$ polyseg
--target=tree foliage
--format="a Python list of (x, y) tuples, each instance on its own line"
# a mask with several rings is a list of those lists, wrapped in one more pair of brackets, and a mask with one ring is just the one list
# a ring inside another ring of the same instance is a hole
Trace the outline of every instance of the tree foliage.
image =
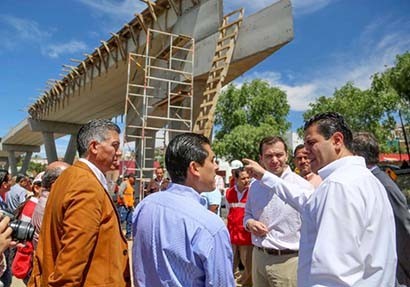
[(390, 135), (391, 131), (395, 126), (395, 121), (394, 117), (399, 99), (395, 93), (383, 93), (377, 94), (372, 89), (366, 90), (362, 90), (356, 87), (350, 82), (335, 91), (332, 97), (319, 97), (315, 102), (310, 104), (308, 109), (303, 116), (305, 120), (318, 113), (334, 111), (343, 115), (353, 131), (369, 131), (375, 134), (381, 144), (386, 142)]
[(224, 92), (222, 92), (218, 101), (215, 117), (216, 124), (219, 128), (215, 134), (215, 139), (213, 144), (213, 148), (218, 156), (224, 156), (229, 160), (236, 159), (240, 159), (244, 157), (257, 158), (259, 141), (264, 137), (268, 135), (283, 135), (290, 128), (290, 123), (286, 120), (290, 107), (287, 101), (286, 93), (277, 88), (270, 86), (267, 82), (259, 80), (255, 80), (251, 82), (243, 84), (242, 87), (238, 88), (231, 84)]

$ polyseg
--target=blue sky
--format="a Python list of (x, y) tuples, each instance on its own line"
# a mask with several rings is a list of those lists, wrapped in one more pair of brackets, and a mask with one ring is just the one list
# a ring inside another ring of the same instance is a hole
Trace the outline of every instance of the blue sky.
[[(320, 95), (331, 96), (334, 90), (349, 81), (353, 81), (356, 86), (364, 89), (369, 87), (371, 75), (393, 64), (396, 55), (410, 50), (410, 0), (294, 0), (293, 4), (295, 37), (292, 42), (235, 81), (238, 84), (257, 78), (262, 78), (286, 91), (291, 108), (290, 119), (293, 131), (302, 125), (302, 114), (310, 102)], [(145, 8), (145, 4), (137, 0), (114, 0), (26, 1), (0, 0), (0, 61), (2, 65), (0, 72), (0, 97), (2, 104), (0, 127), (0, 138), (27, 115), (26, 109), (40, 94), (46, 87), (47, 79), (59, 79), (62, 72), (62, 64), (72, 64), (69, 59), (84, 59), (83, 53), (90, 53), (103, 40), (110, 38), (110, 32), (116, 32), (138, 12)], [(246, 14), (250, 14), (276, 1), (272, 0), (224, 0), (225, 12), (241, 7), (245, 8)]]

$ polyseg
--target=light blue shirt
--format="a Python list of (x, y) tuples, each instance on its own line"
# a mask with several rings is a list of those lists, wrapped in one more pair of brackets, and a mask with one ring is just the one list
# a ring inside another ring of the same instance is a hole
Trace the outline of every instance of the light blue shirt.
[(29, 192), (18, 183), (16, 183), (16, 184), (12, 186), (6, 197), (6, 201), (8, 208), (11, 212), (14, 212), (20, 205), (26, 201), (26, 197), (28, 193)]
[(139, 203), (133, 215), (133, 235), (134, 239), (132, 252), (134, 281), (139, 287), (150, 286), (181, 286), (185, 287), (196, 286), (235, 286), (232, 269), (232, 251), (228, 232), (222, 220), (216, 215), (208, 211), (203, 204), (203, 200), (195, 190), (189, 187), (177, 184), (171, 184), (168, 189), (162, 192), (152, 194)]
[(201, 197), (205, 198), (207, 202), (207, 206), (209, 207), (211, 205), (218, 205), (218, 210), (217, 214), (220, 215), (220, 211), (222, 198), (222, 195), (219, 189), (218, 188), (210, 192), (203, 192), (201, 193)]

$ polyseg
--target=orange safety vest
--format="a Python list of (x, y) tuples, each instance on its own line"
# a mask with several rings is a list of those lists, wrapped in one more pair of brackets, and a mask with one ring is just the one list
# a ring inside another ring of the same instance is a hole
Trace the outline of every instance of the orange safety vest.
[(128, 180), (126, 181), (127, 185), (126, 189), (124, 190), (123, 197), (124, 205), (128, 207), (133, 207), (134, 205), (134, 189), (131, 185)]

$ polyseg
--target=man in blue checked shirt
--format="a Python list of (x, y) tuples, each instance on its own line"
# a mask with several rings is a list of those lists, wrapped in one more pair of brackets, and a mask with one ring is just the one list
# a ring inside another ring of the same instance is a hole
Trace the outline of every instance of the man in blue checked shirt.
[(201, 198), (200, 193), (215, 190), (215, 176), (218, 166), (215, 162), (215, 154), (211, 149), (209, 140), (204, 136), (192, 133), (185, 133), (175, 137), (168, 146), (165, 157), (166, 166), (172, 182), (168, 189), (145, 198), (137, 207), (133, 215), (133, 267), (134, 281), (139, 287), (150, 286), (224, 286), (228, 287), (235, 286), (232, 270), (232, 253), (228, 231), (220, 218), (206, 209), (205, 200)]

